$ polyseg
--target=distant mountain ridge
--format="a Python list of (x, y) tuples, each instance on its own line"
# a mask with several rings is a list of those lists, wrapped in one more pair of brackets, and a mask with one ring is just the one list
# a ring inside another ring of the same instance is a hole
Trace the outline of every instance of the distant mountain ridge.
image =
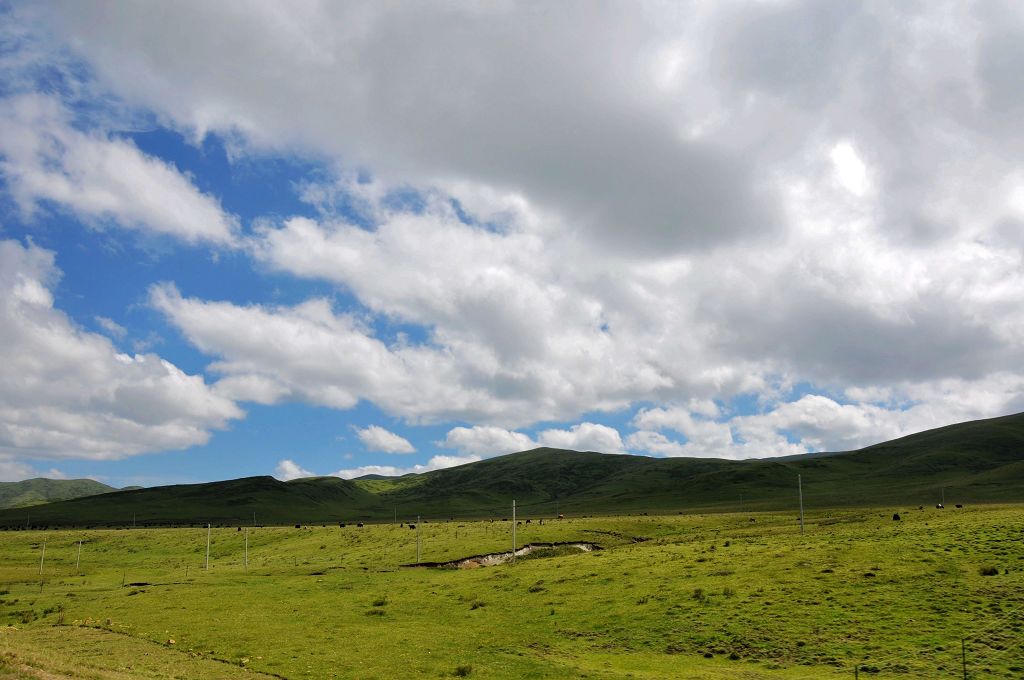
[(16, 482), (0, 482), (0, 509), (29, 507), (51, 502), (71, 499), (116, 491), (114, 487), (89, 479), (66, 480), (41, 478), (34, 478)]
[[(802, 479), (805, 504), (812, 507), (868, 505), (917, 506), (945, 501), (967, 503), (1024, 501), (1024, 413), (946, 426), (849, 452), (739, 461), (705, 458), (657, 458), (542, 448), (491, 458), (452, 468), (398, 477), (368, 476), (353, 480), (322, 476), (283, 482), (268, 475), (201, 484), (166, 486), (90, 496), (33, 507), (33, 525), (125, 525), (135, 516), (139, 524), (277, 524), (404, 520), (416, 518), (506, 517), (515, 498), (521, 517), (573, 514), (781, 509), (796, 506), (798, 474)], [(0, 528), (24, 525), (24, 514), (0, 510)]]

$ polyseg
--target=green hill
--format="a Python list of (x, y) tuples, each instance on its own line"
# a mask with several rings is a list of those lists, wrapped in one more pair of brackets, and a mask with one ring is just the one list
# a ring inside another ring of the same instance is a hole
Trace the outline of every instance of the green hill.
[(90, 479), (62, 480), (35, 478), (17, 482), (0, 482), (0, 508), (23, 508), (51, 502), (111, 492), (117, 489)]
[[(801, 478), (805, 505), (819, 507), (889, 504), (898, 507), (934, 504), (944, 497), (947, 503), (1024, 501), (1024, 414), (946, 426), (854, 451), (740, 461), (693, 458), (655, 458), (542, 448), (493, 458), (453, 468), (393, 478), (372, 477), (352, 480), (324, 477), (281, 482), (271, 477), (255, 477), (203, 484), (168, 486), (107, 494), (48, 504), (33, 509), (33, 525), (91, 524), (100, 525), (130, 525), (133, 515), (139, 524), (253, 523), (280, 524), (392, 519), (509, 516), (513, 497), (523, 517), (552, 516), (559, 512), (581, 514), (772, 509), (797, 506), (797, 478)], [(0, 510), (0, 527), (24, 524), (24, 514)]]

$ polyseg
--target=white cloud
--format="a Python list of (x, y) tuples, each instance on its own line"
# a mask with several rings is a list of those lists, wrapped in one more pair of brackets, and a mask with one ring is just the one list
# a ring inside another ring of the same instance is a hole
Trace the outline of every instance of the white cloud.
[[(104, 84), (183, 130), (223, 132), (246, 150), (300, 152), (371, 169), (375, 179), (304, 184), (303, 195), (322, 215), (265, 220), (245, 246), (257, 261), (279, 272), (330, 282), (358, 298), (359, 310), (339, 310), (319, 299), (292, 306), (240, 305), (187, 298), (168, 287), (155, 289), (153, 303), (201, 350), (218, 358), (216, 396), (268, 404), (292, 398), (345, 410), (364, 398), (408, 422), (464, 421), (472, 426), (444, 440), (456, 451), (499, 450), (521, 442), (511, 428), (645, 405), (626, 444), (665, 455), (770, 456), (810, 448), (850, 447), (916, 428), (1021, 409), (1024, 332), (1024, 190), (1018, 160), (1024, 151), (1023, 100), (1016, 85), (1024, 26), (1021, 10), (950, 3), (900, 7), (800, 2), (662, 8), (561, 6), (542, 15), (514, 6), (306, 5), (283, 12), (273, 5), (128, 7), (112, 16), (91, 3), (65, 3), (42, 19), (87, 60)], [(35, 98), (34, 109), (6, 115), (27, 132), (27, 152), (11, 133), (12, 193), (28, 206), (47, 196), (85, 214), (101, 215), (99, 178), (77, 179), (75, 155), (56, 157), (57, 172), (35, 160), (44, 130), (102, 160), (112, 145), (148, 169), (126, 142), (73, 130)], [(583, 432), (581, 425), (548, 438), (578, 448), (622, 449), (619, 433)], [(389, 339), (377, 330), (382, 319), (422, 328), (425, 340)], [(400, 211), (387, 200), (394, 187), (421, 192), (423, 211)], [(726, 409), (740, 395), (755, 398), (762, 413), (732, 416)], [(346, 223), (335, 206), (356, 204), (361, 226)], [(70, 188), (17, 178), (17, 167)], [(811, 386), (809, 396), (781, 402), (794, 385)], [(114, 213), (144, 213), (122, 197)], [(472, 214), (468, 225), (450, 199)]]
[(109, 318), (101, 316), (95, 316), (94, 319), (99, 326), (110, 336), (118, 340), (123, 340), (127, 334), (127, 330), (121, 325)]
[(199, 191), (190, 180), (172, 165), (143, 153), (129, 141), (99, 133), (84, 133), (72, 126), (68, 114), (57, 100), (39, 95), (23, 95), (0, 100), (0, 167), (9, 191), (25, 215), (31, 215), (41, 202), (48, 201), (60, 205), (88, 223), (99, 224), (112, 220), (122, 227), (173, 236), (188, 243), (204, 242), (231, 246), (237, 239), (236, 219), (225, 213), (216, 199)]
[(869, 190), (868, 168), (849, 142), (841, 142), (832, 147), (829, 155), (835, 169), (836, 176), (841, 185), (856, 196), (862, 196)]
[(275, 476), (282, 481), (290, 481), (296, 479), (316, 476), (315, 474), (301, 467), (296, 463), (289, 459), (280, 460), (275, 469)]
[(540, 444), (548, 447), (608, 453), (620, 453), (625, 451), (619, 432), (613, 428), (595, 423), (585, 422), (573, 426), (566, 430), (558, 429), (550, 429), (540, 432), (537, 437)]
[(51, 289), (59, 276), (51, 251), (4, 240), (0, 244), (0, 460), (14, 457), (111, 459), (144, 452), (183, 448), (206, 443), (212, 429), (224, 428), (229, 421), (245, 415), (233, 402), (216, 395), (200, 376), (189, 375), (154, 354), (121, 354), (106, 337), (85, 331), (73, 324), (64, 313), (54, 308)]
[[(978, 382), (952, 380), (926, 384), (909, 384), (881, 392), (874, 390), (850, 390), (867, 399), (844, 404), (824, 395), (809, 394), (788, 402), (777, 402), (762, 413), (732, 416), (723, 420), (711, 420), (680, 407), (644, 409), (637, 413), (633, 423), (639, 430), (628, 437), (626, 443), (631, 450), (666, 456), (741, 458), (762, 458), (811, 452), (851, 450), (949, 424), (1021, 411), (1024, 407), (1024, 378), (1010, 374), (999, 374)], [(678, 441), (664, 435), (662, 429), (683, 435), (684, 441)], [(889, 403), (877, 403), (880, 396), (885, 397)]]
[(374, 465), (369, 465), (340, 470), (331, 474), (345, 479), (351, 479), (367, 475), (400, 476), (413, 473), (418, 474), (435, 470), (453, 467), (478, 461), (481, 457), (472, 455), (464, 456), (455, 456), (437, 455), (430, 458), (426, 464), (418, 464), (406, 467)]
[(8, 482), (21, 481), (39, 476), (36, 470), (30, 465), (14, 460), (7, 460), (0, 457), (0, 482)]
[(328, 300), (315, 299), (293, 307), (241, 306), (225, 302), (208, 302), (185, 298), (172, 286), (166, 285), (151, 289), (151, 302), (201, 350), (223, 358), (210, 367), (228, 380), (228, 393), (236, 397), (267, 400), (294, 399), (338, 409), (351, 409), (362, 397), (412, 421), (441, 419), (456, 414), (476, 419), (500, 407), (485, 390), (464, 386), (458, 378), (458, 369), (448, 354), (432, 348), (401, 345), (389, 346), (372, 336), (359, 319), (349, 314), (335, 314)]
[(395, 454), (410, 454), (416, 451), (415, 447), (406, 439), (377, 425), (371, 425), (365, 428), (355, 428), (356, 434), (367, 450)]
[[(653, 253), (718, 244), (771, 227), (771, 192), (758, 180), (748, 156), (724, 145), (678, 135), (680, 112), (689, 114), (694, 104), (661, 88), (650, 55), (660, 47), (687, 37), (699, 40), (707, 28), (701, 19), (623, 7), (594, 12), (559, 4), (540, 14), (508, 6), (415, 6), (381, 3), (309, 5), (284, 12), (276, 5), (235, 6), (230, 4), (166, 5), (158, 15), (128, 6), (113, 16), (74, 2), (49, 12), (49, 26), (88, 57), (101, 77), (126, 99), (164, 113), (183, 128), (243, 134), (261, 147), (295, 147), (349, 158), (395, 180), (428, 183), (465, 180), (510, 189), (521, 188), (533, 204), (563, 212), (601, 240), (625, 251)], [(229, 57), (235, 69), (209, 68)], [(235, 35), (228, 48), (222, 36)]]
[(700, 457), (693, 448), (689, 448), (684, 444), (670, 439), (661, 433), (647, 430), (640, 430), (629, 435), (626, 441), (627, 446), (632, 450), (657, 456), (676, 457)]
[(455, 449), (465, 454), (477, 455), (483, 457), (488, 457), (532, 449), (538, 445), (527, 435), (495, 426), (474, 426), (472, 427), (455, 427), (448, 432), (444, 440), (438, 443), (442, 446)]

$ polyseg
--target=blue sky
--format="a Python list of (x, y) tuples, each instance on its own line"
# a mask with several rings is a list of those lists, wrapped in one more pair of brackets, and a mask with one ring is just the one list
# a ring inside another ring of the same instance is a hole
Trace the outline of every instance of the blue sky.
[(869, 7), (802, 2), (678, 8), (625, 4), (544, 7), (366, 3), (166, 3), (161, 9), (91, 2), (3, 4), (0, 72), (0, 479), (91, 476), (115, 485), (190, 482), (253, 475), (394, 474), (440, 468), (542, 445), (637, 455), (745, 458), (853, 448), (944, 424), (1020, 411), (1024, 402), (1023, 344), (1024, 133), (1018, 40), (1024, 37), (1024, 16), (1014, 4), (956, 4), (881, 13)]

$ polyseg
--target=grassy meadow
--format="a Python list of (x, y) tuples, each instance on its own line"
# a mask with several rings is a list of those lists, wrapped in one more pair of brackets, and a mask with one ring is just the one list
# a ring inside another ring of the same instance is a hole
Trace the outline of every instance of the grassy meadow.
[[(1024, 505), (1003, 505), (944, 510), (896, 507), (810, 512), (802, 536), (794, 512), (571, 518), (518, 525), (517, 543), (578, 540), (600, 544), (602, 551), (518, 560), (515, 564), (461, 570), (407, 567), (416, 560), (416, 531), (391, 524), (212, 529), (209, 570), (205, 570), (206, 528), (0, 531), (0, 678), (443, 678), (844, 678), (863, 677), (961, 677), (964, 653), (970, 678), (1022, 677), (1024, 666)], [(511, 548), (510, 522), (431, 521), (420, 526), (422, 561), (438, 562)]]

